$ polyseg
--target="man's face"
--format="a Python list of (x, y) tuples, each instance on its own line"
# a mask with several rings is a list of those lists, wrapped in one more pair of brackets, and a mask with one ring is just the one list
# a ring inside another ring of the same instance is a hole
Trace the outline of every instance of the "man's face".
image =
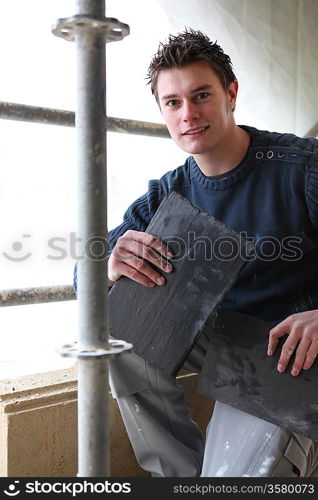
[(193, 155), (208, 154), (219, 148), (224, 147), (235, 125), (232, 110), (235, 104), (237, 92), (237, 82), (231, 83), (227, 91), (223, 88), (217, 75), (207, 63), (199, 61), (180, 68), (172, 68), (161, 70), (158, 77), (157, 88), (160, 109), (172, 138), (180, 148)]

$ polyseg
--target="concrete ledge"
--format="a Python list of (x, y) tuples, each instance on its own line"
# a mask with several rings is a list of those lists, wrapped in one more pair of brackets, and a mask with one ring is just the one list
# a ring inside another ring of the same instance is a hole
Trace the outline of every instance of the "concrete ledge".
[[(9, 380), (0, 381), (0, 439), (2, 445), (0, 451), (0, 477), (76, 477), (77, 471), (77, 380), (76, 365), (72, 368)], [(109, 395), (110, 414), (109, 431), (110, 443), (110, 476), (119, 477), (131, 477), (146, 476), (150, 475), (140, 468), (136, 461), (115, 400)], [(192, 410), (193, 419), (197, 421), (203, 431), (209, 421), (213, 406), (213, 402), (195, 392), (197, 375), (184, 373), (178, 378), (184, 388), (187, 400)]]
[(76, 368), (2, 381), (0, 385), (0, 433), (2, 445), (0, 452), (0, 476), (19, 477), (39, 477), (74, 476), (76, 471), (77, 429), (76, 413), (77, 395)]

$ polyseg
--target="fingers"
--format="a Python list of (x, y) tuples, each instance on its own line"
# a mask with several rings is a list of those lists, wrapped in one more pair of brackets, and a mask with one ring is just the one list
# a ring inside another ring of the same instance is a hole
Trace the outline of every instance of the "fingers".
[(121, 239), (131, 241), (137, 242), (143, 246), (148, 247), (154, 250), (158, 254), (163, 256), (167, 258), (172, 258), (174, 255), (170, 248), (163, 242), (154, 236), (147, 233), (140, 232), (129, 230), (120, 238), (118, 240), (117, 245)]
[(318, 348), (318, 342), (317, 340), (314, 342), (312, 342), (307, 352), (306, 358), (304, 363), (303, 368), (305, 370), (309, 369), (313, 364), (317, 356)]
[(151, 287), (165, 284), (165, 278), (160, 274), (160, 270), (168, 273), (172, 271), (173, 267), (166, 259), (174, 256), (170, 248), (157, 238), (149, 234), (135, 231), (127, 231), (123, 236), (119, 238), (108, 262), (108, 278), (113, 282), (123, 275), (128, 277), (141, 284)]
[(289, 317), (280, 323), (269, 332), (269, 340), (267, 354), (270, 355), (274, 354), (275, 351), (280, 337), (284, 335), (289, 332), (291, 326), (290, 323), (291, 317)]
[(288, 338), (285, 343), (282, 349), (277, 368), (279, 372), (284, 372), (289, 362), (291, 356), (295, 353), (295, 358), (291, 369), (291, 373), (293, 376), (297, 376), (303, 367), (307, 354), (308, 349), (311, 342), (303, 338), (298, 345), (292, 339)]
[(302, 369), (309, 369), (315, 361), (318, 351), (318, 310), (313, 310), (295, 314), (290, 316), (280, 323), (270, 331), (267, 354), (271, 355), (275, 352), (280, 337), (284, 335), (288, 336), (283, 345), (278, 362), (277, 369), (280, 372), (284, 372), (289, 364), (291, 356), (295, 355), (291, 368), (291, 374), (296, 377)]
[[(112, 275), (111, 271), (109, 272), (109, 276), (114, 282), (119, 278), (116, 276), (125, 276), (145, 286), (153, 287), (157, 284), (162, 286), (165, 282), (165, 279), (158, 273), (147, 272), (145, 261), (141, 259), (134, 257), (129, 260), (129, 265), (124, 262), (119, 261), (118, 263), (115, 263), (116, 267), (116, 271), (117, 275), (115, 276)], [(145, 275), (143, 270), (145, 270)]]

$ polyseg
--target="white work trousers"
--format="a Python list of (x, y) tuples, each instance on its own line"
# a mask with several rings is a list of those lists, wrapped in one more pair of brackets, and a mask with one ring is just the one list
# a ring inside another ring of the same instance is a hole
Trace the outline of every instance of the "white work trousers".
[[(192, 420), (190, 411), (186, 403), (182, 387), (175, 378), (155, 368), (135, 353), (130, 353), (111, 360), (109, 364), (110, 382), (113, 395), (116, 399), (132, 446), (139, 465), (155, 477), (306, 477), (310, 476), (318, 464), (318, 443), (222, 403), (216, 401), (211, 419), (204, 437), (196, 423)], [(207, 340), (203, 335), (196, 344), (183, 367), (199, 373), (205, 354)]]

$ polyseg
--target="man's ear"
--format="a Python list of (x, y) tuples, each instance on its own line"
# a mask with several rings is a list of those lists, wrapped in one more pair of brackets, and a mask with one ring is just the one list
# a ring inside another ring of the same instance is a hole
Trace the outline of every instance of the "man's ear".
[(233, 112), (235, 108), (238, 91), (238, 82), (236, 79), (235, 81), (230, 83), (227, 90), (227, 97), (229, 108)]

